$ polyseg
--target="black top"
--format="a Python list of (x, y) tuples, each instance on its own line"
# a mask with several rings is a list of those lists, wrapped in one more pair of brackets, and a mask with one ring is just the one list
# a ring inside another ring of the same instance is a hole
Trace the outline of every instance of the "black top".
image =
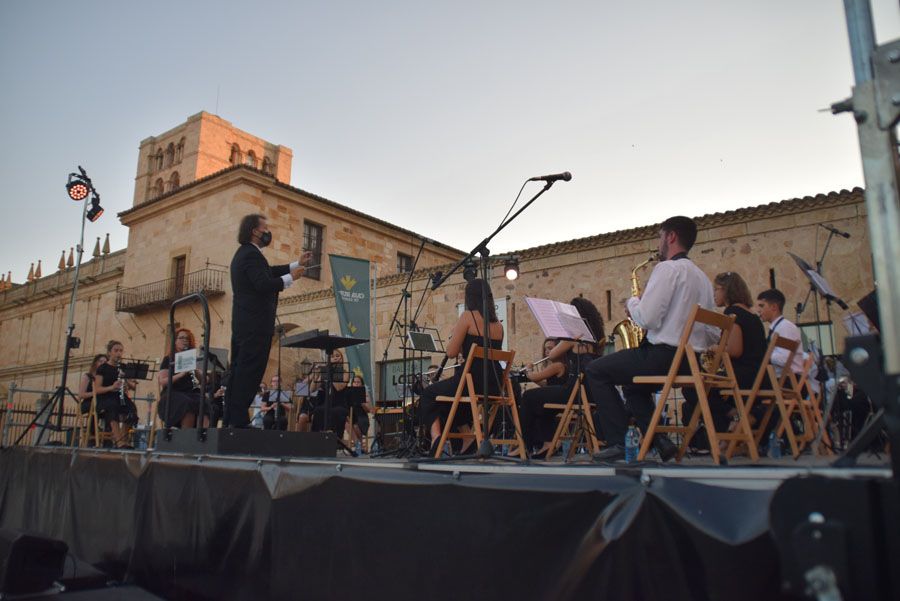
[[(476, 392), (481, 392), (483, 388), (483, 367), (482, 360), (478, 358), (474, 358), (470, 371), (472, 375)], [(462, 350), (464, 357), (468, 357), (470, 350), (473, 345), (481, 345), (484, 338), (480, 335), (475, 335), (467, 333), (463, 341)], [(489, 391), (493, 393), (498, 392), (502, 369), (497, 361), (491, 361), (495, 377), (492, 377), (489, 383)], [(495, 350), (502, 350), (502, 346), (503, 338), (499, 339), (490, 339), (491, 348)], [(457, 370), (456, 379), (461, 376), (462, 370)]]
[[(194, 388), (192, 380), (189, 375), (187, 375), (174, 382), (173, 390), (183, 392), (192, 392)], [(160, 371), (167, 371), (171, 360), (166, 355), (161, 362), (159, 368)]]
[(590, 362), (600, 357), (602, 355), (591, 352), (578, 353), (571, 349), (566, 355), (567, 371), (566, 381), (568, 385), (573, 385), (579, 376)]
[(254, 245), (249, 243), (240, 245), (234, 256), (230, 266), (230, 272), (233, 294), (232, 329), (240, 332), (265, 334), (273, 332), (278, 293), (285, 287), (281, 276), (289, 273), (289, 265), (270, 266), (260, 250)]
[[(119, 368), (109, 363), (106, 363), (99, 366), (97, 370), (97, 375), (102, 377), (102, 386), (105, 387), (110, 386), (119, 379)], [(120, 394), (120, 391), (110, 391), (102, 394), (98, 394), (98, 397), (102, 397), (104, 398), (114, 396), (118, 398)], [(127, 398), (127, 390), (125, 395)]]
[(741, 328), (743, 344), (743, 351), (741, 357), (731, 359), (740, 388), (750, 388), (758, 371), (766, 350), (767, 345), (765, 329), (760, 319), (756, 314), (736, 305), (731, 305), (725, 309), (724, 315), (735, 315), (735, 323)]

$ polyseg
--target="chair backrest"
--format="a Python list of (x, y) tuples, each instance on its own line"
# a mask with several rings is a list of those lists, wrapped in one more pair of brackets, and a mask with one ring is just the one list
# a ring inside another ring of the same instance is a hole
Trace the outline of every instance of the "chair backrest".
[(735, 322), (735, 315), (725, 315), (705, 309), (699, 305), (695, 305), (686, 322), (670, 371), (677, 372), (680, 367), (686, 349), (693, 352), (690, 342), (690, 336), (698, 324), (704, 327), (713, 327), (721, 331), (717, 343), (707, 350), (712, 354), (712, 359), (708, 365), (700, 365), (702, 371), (706, 373), (716, 373), (722, 365), (727, 355), (725, 351), (729, 334)]
[[(484, 348), (478, 345), (472, 344), (464, 366), (460, 381), (460, 387), (463, 387), (468, 376), (472, 376), (472, 366), (475, 359), (479, 359), (497, 363), (504, 361), (505, 365), (500, 375), (500, 380), (498, 383), (498, 388), (501, 394), (505, 395), (509, 386), (509, 375), (515, 355), (515, 351), (505, 351), (497, 349), (488, 349), (486, 353)], [(480, 393), (483, 391), (476, 391)]]

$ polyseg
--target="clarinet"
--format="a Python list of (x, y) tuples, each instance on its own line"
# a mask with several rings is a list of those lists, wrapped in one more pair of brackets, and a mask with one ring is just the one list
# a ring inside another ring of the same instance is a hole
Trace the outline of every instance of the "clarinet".
[(438, 382), (440, 379), (443, 371), (449, 359), (449, 355), (445, 355), (440, 364), (432, 379), (432, 382)]
[(191, 370), (190, 373), (192, 384), (194, 390), (199, 390), (200, 388), (200, 383), (196, 376), (195, 370)]
[(124, 371), (120, 368), (118, 368), (118, 374), (119, 376), (118, 380), (121, 385), (119, 389), (119, 395), (120, 405), (124, 407), (127, 405), (126, 399)]

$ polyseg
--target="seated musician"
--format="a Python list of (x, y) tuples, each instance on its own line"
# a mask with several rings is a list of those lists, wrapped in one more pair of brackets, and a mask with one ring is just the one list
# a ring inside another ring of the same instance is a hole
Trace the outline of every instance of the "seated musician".
[[(330, 372), (331, 382), (330, 407), (327, 418), (328, 431), (342, 432), (349, 415), (349, 411), (343, 391), (349, 385), (349, 370), (345, 369), (343, 354), (340, 349), (335, 349), (329, 358), (327, 368)], [(327, 380), (324, 366), (318, 366), (310, 373), (310, 396), (298, 419), (298, 427), (300, 431), (308, 431), (310, 427), (314, 431), (322, 431), (325, 427), (326, 409), (325, 388)]]
[[(637, 376), (666, 374), (670, 367), (686, 323), (696, 304), (707, 310), (714, 310), (713, 290), (710, 279), (686, 256), (696, 240), (697, 228), (693, 219), (679, 216), (667, 219), (660, 227), (658, 245), (660, 261), (652, 271), (643, 295), (631, 297), (627, 302), (626, 311), (639, 326), (646, 329), (646, 334), (638, 348), (625, 349), (594, 360), (586, 367), (586, 381), (597, 408), (595, 423), (603, 430), (608, 447), (600, 453), (599, 459), (612, 460), (625, 458), (624, 441), (629, 422), (629, 409), (641, 431), (646, 432), (654, 410), (653, 395), (659, 386), (633, 385), (633, 378)], [(710, 328), (697, 326), (693, 331), (689, 343), (697, 353), (705, 350), (716, 340)], [(653, 442), (663, 461), (672, 458), (678, 449), (665, 435), (658, 435)], [(622, 386), (625, 403), (615, 386)]]
[[(602, 355), (602, 342), (604, 338), (604, 324), (599, 312), (593, 303), (581, 297), (576, 297), (571, 301), (587, 324), (593, 335), (599, 342), (595, 343), (576, 341), (561, 341), (550, 350), (547, 356), (555, 363), (541, 371), (546, 372), (557, 368), (557, 373), (545, 386), (525, 391), (522, 396), (519, 413), (523, 436), (529, 453), (537, 449), (531, 456), (536, 459), (543, 459), (548, 452), (556, 427), (556, 415), (560, 410), (544, 408), (546, 403), (561, 404), (566, 403), (579, 374), (588, 363)], [(562, 365), (562, 374), (558, 373), (557, 365)]]
[[(158, 408), (158, 414), (167, 427), (194, 428), (196, 424), (201, 402), (200, 375), (199, 370), (190, 370), (174, 374), (170, 387), (169, 378), (169, 366), (174, 360), (174, 356), (167, 355), (161, 361), (157, 378), (160, 386), (160, 398)], [(196, 342), (194, 334), (188, 328), (179, 328), (175, 334), (175, 354), (196, 348)], [(209, 417), (205, 416), (204, 427), (208, 427)]]
[[(753, 300), (749, 287), (740, 275), (734, 272), (725, 272), (717, 275), (714, 279), (714, 299), (717, 307), (724, 307), (724, 315), (735, 315), (735, 323), (729, 335), (726, 351), (731, 359), (739, 389), (751, 389), (767, 348), (765, 329), (758, 315), (752, 311)], [(725, 420), (737, 418), (737, 413), (733, 406), (730, 410), (721, 400), (717, 390), (713, 390), (709, 396), (710, 407), (718, 431), (723, 430)], [(696, 392), (692, 389), (685, 389), (684, 422), (689, 421), (696, 405)], [(764, 409), (761, 404), (757, 404), (753, 410)]]
[(132, 448), (125, 439), (126, 433), (126, 426), (134, 426), (137, 422), (137, 413), (135, 405), (128, 395), (128, 390), (136, 388), (132, 381), (126, 381), (120, 365), (124, 350), (123, 344), (115, 340), (110, 340), (107, 345), (109, 361), (98, 366), (94, 380), (94, 389), (97, 394), (97, 411), (99, 416), (106, 421), (112, 433), (115, 446), (119, 448)]
[(78, 397), (80, 401), (80, 411), (82, 415), (89, 413), (93, 396), (94, 377), (99, 366), (107, 362), (108, 358), (106, 354), (96, 354), (92, 360), (89, 370), (82, 375), (80, 384)]
[(292, 404), (291, 395), (290, 391), (286, 389), (281, 389), (279, 397), (280, 379), (278, 375), (273, 375), (270, 381), (270, 387), (268, 391), (262, 393), (261, 400), (261, 407), (260, 411), (263, 416), (262, 420), (264, 429), (269, 430), (275, 429), (280, 430), (287, 430), (287, 414)]
[[(482, 286), (485, 285), (482, 279), (473, 279), (467, 283), (465, 290), (465, 310), (454, 326), (446, 349), (447, 357), (453, 357), (461, 354), (466, 358), (472, 345), (482, 345), (486, 325), (482, 313)], [(424, 389), (421, 395), (419, 408), (423, 424), (429, 427), (432, 444), (431, 454), (434, 455), (441, 437), (443, 424), (449, 416), (451, 403), (437, 401), (436, 396), (453, 396), (460, 382), (462, 369), (458, 368), (453, 377), (435, 382)], [(492, 348), (500, 349), (502, 345), (504, 330), (495, 312), (493, 297), (488, 286), (488, 305), (490, 309), (487, 326)], [(454, 427), (462, 431), (471, 431), (472, 418), (470, 405), (460, 402), (454, 420)], [(476, 392), (483, 392), (483, 367), (481, 359), (475, 359), (470, 369)], [(497, 392), (500, 378), (499, 366), (492, 361), (494, 377), (488, 384), (488, 391)], [(465, 451), (473, 442), (468, 439), (461, 452)]]
[(348, 422), (351, 438), (354, 443), (359, 443), (365, 452), (365, 446), (364, 442), (368, 432), (370, 423), (368, 414), (374, 413), (374, 408), (371, 403), (368, 394), (363, 378), (358, 375), (354, 375), (350, 384), (350, 388), (362, 388), (364, 393), (361, 397), (357, 396), (351, 397), (350, 406), (352, 407), (353, 419), (352, 425)]

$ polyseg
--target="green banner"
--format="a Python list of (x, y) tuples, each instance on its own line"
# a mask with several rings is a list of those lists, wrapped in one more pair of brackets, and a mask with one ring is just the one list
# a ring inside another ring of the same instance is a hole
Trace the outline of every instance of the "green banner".
[[(370, 339), (370, 264), (368, 260), (354, 258), (337, 255), (329, 255), (335, 299), (342, 335)], [(371, 343), (366, 343), (345, 348), (345, 358), (354, 374), (362, 376), (370, 394), (374, 396), (371, 368)]]

